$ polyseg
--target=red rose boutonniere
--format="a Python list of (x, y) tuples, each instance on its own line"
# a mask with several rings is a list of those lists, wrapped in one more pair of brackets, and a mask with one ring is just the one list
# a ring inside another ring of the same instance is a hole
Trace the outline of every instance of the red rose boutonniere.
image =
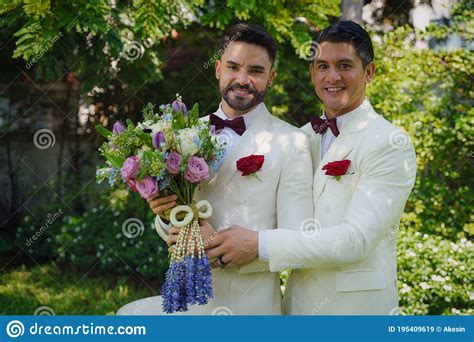
[(321, 170), (326, 170), (325, 175), (332, 176), (334, 176), (337, 181), (339, 181), (341, 177), (341, 176), (346, 175), (347, 172), (352, 161), (348, 160), (342, 160), (340, 161), (336, 161), (330, 162), (323, 166)]
[(256, 172), (260, 170), (264, 162), (264, 156), (262, 155), (249, 155), (251, 156), (244, 157), (237, 160), (236, 165), (238, 170), (242, 172), (242, 176), (246, 176), (250, 175), (255, 177), (260, 181), (261, 181), (258, 177), (256, 173)]

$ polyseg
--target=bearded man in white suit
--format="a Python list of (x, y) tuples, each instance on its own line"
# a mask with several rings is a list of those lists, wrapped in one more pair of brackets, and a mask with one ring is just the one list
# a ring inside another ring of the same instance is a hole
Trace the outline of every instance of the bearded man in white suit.
[(311, 77), (316, 93), (323, 103), (324, 111), (322, 117), (314, 117), (303, 128), (311, 137), (311, 150), (314, 168), (313, 194), (315, 210), (313, 223), (293, 230), (251, 231), (236, 225), (222, 232), (210, 245), (207, 252), (209, 256), (222, 255), (228, 267), (241, 265), (251, 261), (257, 253), (260, 260), (268, 261), (271, 271), (292, 269), (285, 295), (284, 313), (294, 315), (387, 315), (396, 311), (398, 305), (396, 235), (405, 204), (414, 184), (416, 172), (416, 159), (413, 147), (407, 135), (376, 113), (365, 96), (365, 89), (375, 72), (373, 47), (368, 33), (355, 22), (341, 21), (321, 31), (317, 38), (318, 52), (310, 67)]
[[(263, 102), (265, 96), (275, 76), (274, 63), (277, 45), (273, 38), (258, 25), (237, 24), (229, 30), (223, 45), (221, 58), (215, 62), (216, 73), (222, 98), (218, 111), (206, 118), (215, 126), (218, 138), (227, 141), (227, 153), (221, 166), (209, 181), (195, 195), (196, 200), (207, 199), (213, 207), (213, 215), (208, 219), (216, 231), (206, 222), (201, 230), (205, 243), (211, 241), (217, 234), (217, 230), (235, 223), (257, 230), (291, 226), (312, 217), (313, 212), (312, 191), (312, 178), (313, 172), (308, 137), (304, 132), (271, 115)], [(221, 268), (226, 262), (220, 255), (216, 255), (212, 274), (214, 297), (207, 305), (192, 307), (184, 314), (281, 315), (281, 297), (279, 272), (270, 272), (267, 262), (258, 260), (239, 268)], [(118, 314), (140, 314), (147, 315), (162, 314), (160, 296), (132, 302), (119, 310)], [(256, 177), (243, 175), (236, 167), (236, 161), (250, 155), (264, 155), (264, 162)], [(150, 206), (156, 214), (161, 214), (166, 210), (176, 205), (176, 196), (166, 196), (150, 200)], [(177, 229), (169, 226), (157, 215), (156, 228), (161, 237), (171, 244), (175, 242), (173, 232), (177, 234)]]

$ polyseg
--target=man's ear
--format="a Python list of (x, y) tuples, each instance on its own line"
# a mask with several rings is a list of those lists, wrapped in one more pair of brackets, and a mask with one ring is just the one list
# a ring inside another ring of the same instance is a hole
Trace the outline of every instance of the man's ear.
[(375, 64), (372, 62), (370, 62), (366, 67), (365, 71), (366, 83), (370, 83), (374, 76), (376, 68)]
[(315, 70), (313, 69), (315, 68), (314, 65), (314, 61), (311, 61), (310, 66), (310, 71), (311, 81), (314, 85), (314, 78), (315, 80), (314, 74)]
[(268, 85), (271, 86), (274, 80), (277, 75), (276, 70), (272, 67), (271, 71), (270, 69), (269, 78)]
[(220, 60), (216, 60), (215, 63), (215, 75), (216, 79), (220, 79), (220, 74), (221, 62)]

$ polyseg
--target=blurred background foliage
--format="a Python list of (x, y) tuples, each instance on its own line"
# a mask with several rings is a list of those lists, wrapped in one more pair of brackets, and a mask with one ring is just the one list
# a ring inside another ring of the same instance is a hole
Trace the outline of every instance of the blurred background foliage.
[[(167, 248), (153, 230), (153, 214), (138, 196), (122, 188), (113, 189), (95, 184), (95, 169), (98, 162), (97, 146), (102, 142), (92, 128), (98, 122), (110, 127), (116, 120), (139, 120), (141, 108), (148, 102), (167, 103), (179, 92), (186, 103), (199, 102), (203, 115), (213, 112), (221, 100), (214, 74), (214, 63), (224, 29), (238, 21), (262, 24), (278, 40), (277, 79), (265, 101), (273, 114), (295, 125), (302, 125), (323, 109), (310, 83), (311, 36), (341, 16), (339, 1), (203, 1), (60, 1), (0, 1), (1, 70), (0, 75), (0, 112), (1, 168), (6, 177), (1, 181), (0, 298), (1, 314), (32, 314), (36, 307), (48, 304), (58, 314), (110, 314), (129, 301), (158, 293), (167, 265)], [(473, 122), (473, 55), (468, 43), (457, 49), (438, 48), (454, 34), (472, 45), (473, 23), (472, 3), (460, 0), (453, 6), (450, 21), (437, 21), (421, 33), (408, 22), (413, 1), (383, 1), (372, 14), (372, 24), (366, 26), (373, 38), (377, 65), (376, 75), (366, 94), (378, 112), (407, 132), (415, 146), (418, 158), (418, 178), (402, 219), (398, 236), (398, 258), (401, 314), (472, 314), (473, 247), (474, 226), (472, 210)], [(33, 133), (40, 128), (50, 128), (55, 134), (55, 149), (39, 150), (33, 146)], [(129, 238), (123, 232), (123, 223), (132, 217), (144, 223), (135, 237)], [(429, 42), (430, 48), (416, 48), (420, 41)]]

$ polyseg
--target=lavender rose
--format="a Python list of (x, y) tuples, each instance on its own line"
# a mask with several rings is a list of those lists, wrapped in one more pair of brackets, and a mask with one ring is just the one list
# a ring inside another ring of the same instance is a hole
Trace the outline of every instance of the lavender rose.
[(161, 144), (165, 142), (165, 137), (163, 133), (161, 132), (157, 132), (152, 135), (152, 143), (155, 149), (161, 150)]
[(196, 183), (209, 178), (209, 169), (207, 164), (205, 160), (200, 157), (193, 156), (188, 159), (187, 169), (184, 174), (185, 179), (192, 183)]
[(135, 186), (142, 198), (147, 199), (151, 198), (159, 192), (158, 188), (158, 184), (156, 180), (150, 176), (146, 176), (148, 177), (145, 177), (141, 180), (135, 183)]
[(134, 156), (127, 158), (124, 162), (120, 171), (122, 176), (125, 180), (135, 179), (140, 169), (140, 166), (138, 162), (139, 158), (137, 156)]
[(126, 129), (124, 125), (119, 121), (117, 121), (113, 126), (113, 134), (116, 135), (120, 134), (121, 133)]
[(170, 153), (166, 162), (166, 167), (168, 172), (171, 174), (175, 175), (179, 173), (181, 163), (182, 159), (180, 154), (174, 151)]

